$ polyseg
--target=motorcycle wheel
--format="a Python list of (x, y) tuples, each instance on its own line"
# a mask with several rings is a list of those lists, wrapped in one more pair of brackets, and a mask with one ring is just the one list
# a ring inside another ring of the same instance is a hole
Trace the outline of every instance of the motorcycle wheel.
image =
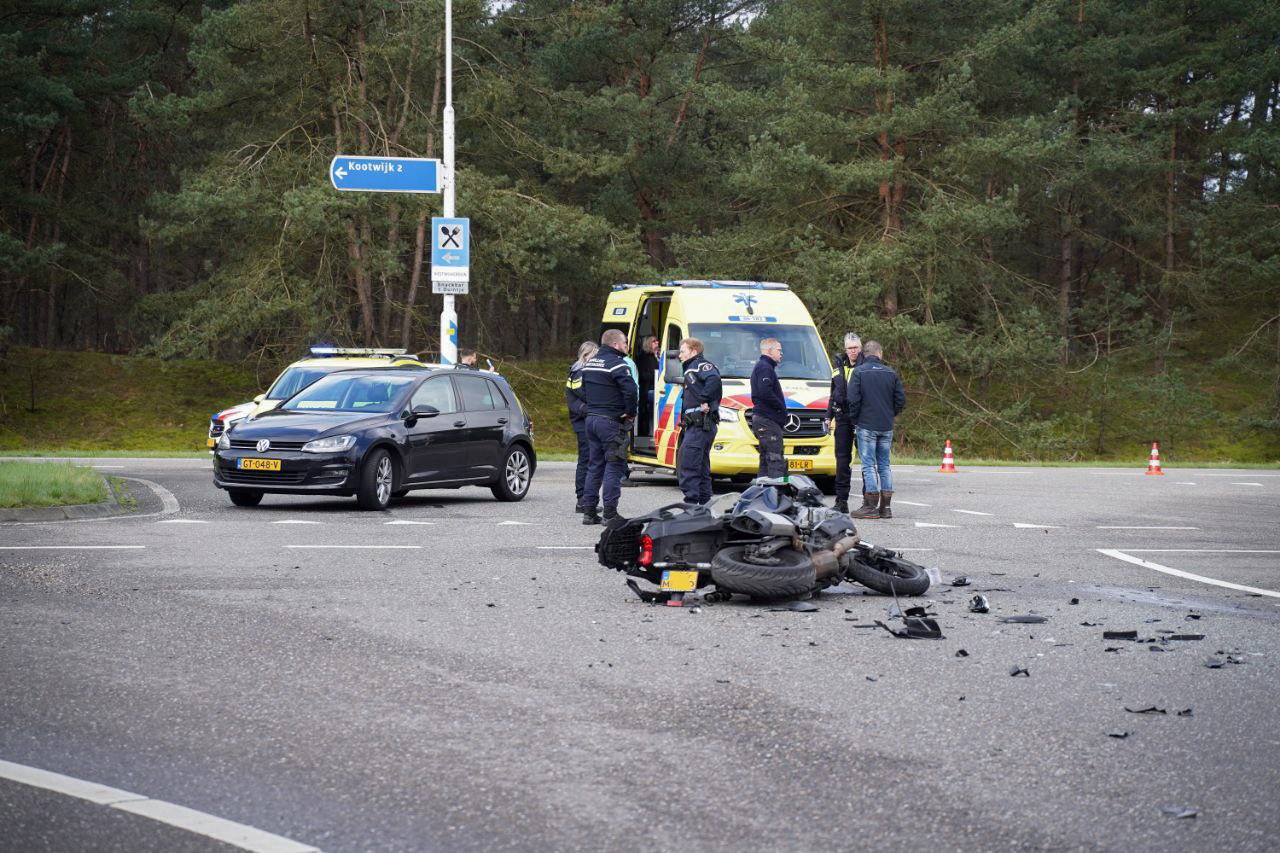
[(867, 560), (860, 558), (849, 558), (847, 574), (854, 580), (871, 589), (886, 595), (918, 596), (924, 594), (929, 587), (930, 581), (924, 567), (897, 557), (883, 557)]
[(712, 559), (711, 570), (712, 581), (721, 589), (750, 596), (757, 599), (772, 600), (795, 597), (813, 591), (816, 586), (816, 568), (807, 555), (790, 548), (782, 549), (774, 555), (780, 562), (776, 565), (763, 565), (743, 560), (743, 546), (723, 548)]

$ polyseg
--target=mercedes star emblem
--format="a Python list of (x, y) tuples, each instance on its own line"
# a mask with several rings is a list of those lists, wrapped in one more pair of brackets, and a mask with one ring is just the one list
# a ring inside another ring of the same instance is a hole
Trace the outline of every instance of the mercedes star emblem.
[(801, 422), (798, 416), (792, 414), (787, 416), (784, 426), (785, 431), (793, 433), (799, 431), (801, 424)]
[(270, 446), (270, 441), (266, 439), (262, 439), (257, 442), (256, 447), (257, 452), (264, 452), (268, 450)]

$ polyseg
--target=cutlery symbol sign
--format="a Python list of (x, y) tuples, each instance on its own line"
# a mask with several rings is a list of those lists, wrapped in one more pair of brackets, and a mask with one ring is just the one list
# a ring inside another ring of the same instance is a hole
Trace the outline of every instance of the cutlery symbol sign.
[(463, 229), (461, 225), (440, 225), (440, 239), (439, 248), (443, 249), (452, 248), (462, 249), (461, 238)]

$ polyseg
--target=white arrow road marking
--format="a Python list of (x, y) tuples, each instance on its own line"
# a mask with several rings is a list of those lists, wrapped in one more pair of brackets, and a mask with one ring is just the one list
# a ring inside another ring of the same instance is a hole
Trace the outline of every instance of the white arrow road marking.
[(925, 503), (921, 503), (898, 499), (897, 503), (900, 505), (907, 505), (919, 507), (930, 507), (931, 505)]
[(520, 525), (527, 526), (532, 523), (510, 520), (503, 520), (505, 521), (499, 522), (499, 526), (506, 525)]
[(954, 512), (971, 515), (982, 516), (991, 516), (994, 514), (985, 512), (968, 510), (960, 509), (953, 509), (952, 511)]
[(296, 520), (289, 519), (285, 520), (280, 520), (272, 521), (273, 524), (292, 524), (315, 525), (319, 525), (323, 522), (311, 520)]
[(384, 525), (434, 525), (435, 522), (411, 520), (399, 520), (384, 522)]
[(178, 519), (163, 519), (156, 523), (190, 524), (201, 524), (208, 523), (208, 520), (187, 519), (182, 518)]
[(915, 526), (919, 528), (955, 528), (956, 525), (937, 523), (915, 522)]
[(288, 838), (168, 802), (149, 798), (142, 795), (11, 762), (0, 760), (0, 777), (26, 785), (40, 788), (145, 817), (246, 850), (268, 853), (310, 853), (319, 849)]
[(1060, 526), (1055, 525), (1027, 524), (1029, 523), (1015, 523), (1012, 525), (1016, 528), (1025, 529), (1058, 529)]
[(1271, 597), (1280, 598), (1280, 592), (1231, 583), (1178, 570), (1138, 558), (1114, 549), (1096, 549), (1102, 554), (1146, 568), (1174, 576), (1253, 594)]

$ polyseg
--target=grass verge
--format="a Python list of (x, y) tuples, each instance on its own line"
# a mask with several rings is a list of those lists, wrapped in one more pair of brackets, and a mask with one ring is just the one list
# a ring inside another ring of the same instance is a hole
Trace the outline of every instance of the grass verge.
[(37, 507), (99, 503), (107, 499), (107, 489), (101, 475), (95, 470), (66, 463), (0, 461), (0, 508)]

